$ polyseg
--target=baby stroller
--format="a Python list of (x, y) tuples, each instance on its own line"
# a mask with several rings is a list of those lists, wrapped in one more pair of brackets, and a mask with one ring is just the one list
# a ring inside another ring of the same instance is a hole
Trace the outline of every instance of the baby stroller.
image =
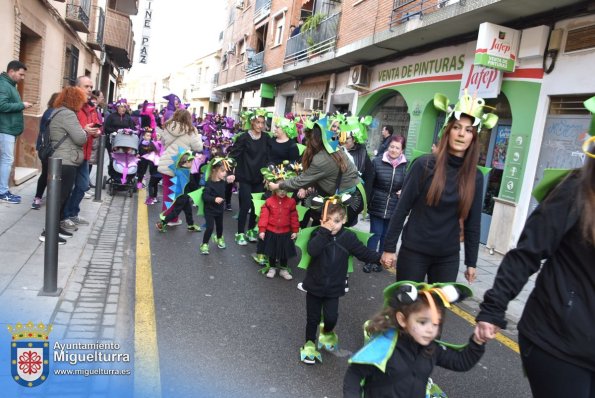
[(127, 191), (129, 196), (132, 197), (133, 193), (137, 191), (136, 184), (136, 176), (139, 160), (137, 156), (138, 152), (139, 138), (135, 131), (131, 129), (120, 129), (110, 137), (113, 151), (110, 157), (110, 161), (108, 165), (108, 176), (104, 176), (103, 183), (103, 189), (107, 186), (109, 195), (113, 196), (116, 191)]

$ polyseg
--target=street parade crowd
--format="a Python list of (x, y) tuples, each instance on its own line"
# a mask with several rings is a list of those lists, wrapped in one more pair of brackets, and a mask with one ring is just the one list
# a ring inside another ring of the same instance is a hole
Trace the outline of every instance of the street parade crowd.
[[(363, 262), (363, 272), (377, 272), (396, 266), (396, 282), (383, 289), (384, 308), (365, 323), (365, 345), (350, 358), (343, 385), (345, 397), (446, 397), (430, 376), (435, 365), (461, 372), (471, 369), (484, 354), (485, 346), (505, 324), (506, 307), (533, 274), (542, 269), (519, 325), (521, 356), (534, 396), (594, 397), (595, 391), (595, 346), (593, 342), (595, 230), (595, 122), (583, 147), (586, 161), (583, 168), (544, 182), (539, 188), (540, 204), (530, 217), (516, 247), (505, 256), (492, 289), (487, 292), (477, 318), (479, 322), (465, 346), (455, 346), (439, 340), (447, 306), (473, 295), (467, 284), (457, 283), (460, 243), (464, 244), (465, 279), (470, 283), (475, 280), (479, 241), (483, 180), (482, 172), (478, 169), (480, 132), (498, 121), (481, 99), (466, 93), (453, 105), (444, 95), (436, 94), (433, 104), (448, 116), (431, 153), (405, 157), (406, 138), (393, 132), (391, 126), (383, 126), (383, 142), (374, 154), (368, 154), (366, 144), (372, 117), (348, 114), (274, 115), (262, 108), (243, 111), (240, 122), (219, 113), (196, 118), (174, 93), (164, 97), (169, 103), (160, 111), (148, 100), (132, 112), (124, 98), (105, 107), (102, 92), (94, 91), (89, 78), (80, 77), (76, 85), (53, 95), (42, 119), (38, 147), (43, 166), (32, 208), (41, 208), (50, 155), (63, 158), (59, 236), (61, 245), (86, 221), (78, 215), (80, 202), (91, 185), (89, 173), (99, 154), (99, 140), (104, 138), (108, 156), (103, 186), (111, 195), (147, 189), (145, 206), (161, 205), (161, 212), (154, 225), (161, 234), (182, 224), (181, 212), (189, 232), (204, 232), (198, 252), (205, 256), (227, 247), (222, 220), (231, 210), (232, 192), (237, 191), (239, 208), (233, 242), (243, 247), (256, 242), (256, 253), (252, 256), (265, 278), (294, 279), (288, 260), (296, 256), (307, 274), (297, 287), (306, 293), (305, 337), (296, 353), (304, 364), (322, 363), (322, 352), (338, 350), (339, 338), (334, 329), (338, 321), (339, 300), (348, 290), (349, 274), (354, 271), (352, 256)], [(370, 214), (370, 234), (352, 228), (360, 216)], [(595, 97), (584, 103), (591, 113), (595, 113)], [(0, 80), (0, 95), (12, 89)]]

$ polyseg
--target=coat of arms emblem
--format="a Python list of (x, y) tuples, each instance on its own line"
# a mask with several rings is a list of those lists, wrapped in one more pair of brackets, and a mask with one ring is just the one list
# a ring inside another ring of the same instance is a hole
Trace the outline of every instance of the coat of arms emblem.
[(44, 325), (42, 322), (36, 325), (30, 322), (25, 325), (18, 323), (13, 326), (9, 324), (8, 329), (12, 335), (11, 348), (11, 373), (14, 380), (21, 385), (27, 387), (35, 387), (41, 384), (47, 379), (49, 372), (49, 334), (52, 329), (52, 325)]

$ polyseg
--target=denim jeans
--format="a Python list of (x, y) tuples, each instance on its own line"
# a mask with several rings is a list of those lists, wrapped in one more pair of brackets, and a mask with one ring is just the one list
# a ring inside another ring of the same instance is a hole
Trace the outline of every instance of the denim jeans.
[(387, 231), (390, 220), (390, 218), (386, 219), (376, 216), (370, 214), (370, 233), (373, 234), (368, 241), (367, 247), (372, 250), (376, 251), (381, 252), (383, 251), (385, 236)]
[(0, 194), (5, 194), (9, 189), (9, 180), (10, 174), (14, 159), (14, 149), (15, 145), (16, 137), (12, 135), (4, 133), (0, 133)]
[(75, 178), (74, 187), (71, 193), (65, 208), (64, 213), (65, 218), (75, 217), (79, 215), (80, 209), (80, 203), (84, 197), (84, 193), (89, 189), (89, 172), (88, 161), (84, 160), (82, 164), (77, 167), (77, 174)]

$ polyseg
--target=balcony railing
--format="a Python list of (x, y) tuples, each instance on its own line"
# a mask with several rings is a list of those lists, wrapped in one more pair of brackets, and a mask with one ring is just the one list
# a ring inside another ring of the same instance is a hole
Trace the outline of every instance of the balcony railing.
[(267, 17), (270, 13), (272, 0), (256, 0), (254, 10), (254, 22), (255, 24)]
[(99, 51), (103, 49), (104, 29), (105, 25), (105, 13), (103, 9), (99, 7), (95, 7), (95, 23), (91, 26), (91, 30), (87, 37), (87, 44), (92, 48)]
[(458, 0), (394, 0), (393, 7), (391, 14), (389, 25), (389, 29), (406, 22), (414, 18), (423, 18), (423, 15), (437, 11), (439, 9), (458, 2)]
[(127, 68), (131, 68), (134, 45), (132, 27), (132, 23), (128, 15), (120, 13), (108, 8), (106, 15), (104, 38), (104, 44), (109, 55), (120, 67)]
[(325, 19), (313, 30), (301, 33), (287, 40), (284, 62), (284, 66), (314, 57), (330, 51), (334, 51), (336, 45), (338, 28), (341, 13), (337, 13)]
[(89, 33), (90, 0), (73, 0), (66, 5), (66, 21), (71, 25), (73, 29), (80, 32)]
[(265, 67), (264, 62), (264, 51), (260, 51), (262, 52), (257, 53), (252, 56), (247, 58), (247, 62), (245, 66), (246, 78), (259, 74), (264, 72)]

